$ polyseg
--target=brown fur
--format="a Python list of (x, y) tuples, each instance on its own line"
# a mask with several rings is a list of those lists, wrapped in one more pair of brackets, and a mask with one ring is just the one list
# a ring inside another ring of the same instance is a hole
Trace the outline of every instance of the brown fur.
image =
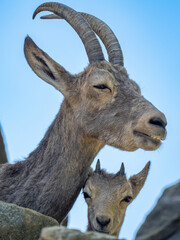
[(133, 176), (128, 180), (125, 174), (120, 174), (119, 172), (116, 174), (109, 174), (102, 170), (98, 172), (93, 172), (91, 171), (83, 189), (84, 196), (86, 201), (88, 205), (88, 231), (94, 231), (106, 233), (112, 235), (118, 236), (122, 225), (124, 220), (126, 210), (128, 206), (135, 198), (144, 185), (149, 169), (150, 163), (149, 161), (141, 172)]
[[(166, 134), (165, 127), (150, 123), (150, 119), (159, 118), (166, 124), (165, 116), (160, 112), (140, 94), (139, 88), (135, 82), (129, 79), (128, 75), (125, 68), (110, 63), (105, 61), (91, 64), (81, 73), (77, 75), (72, 75), (40, 49), (36, 45), (28, 36), (25, 41), (25, 56), (31, 68), (38, 76), (61, 92), (65, 97), (60, 110), (38, 147), (28, 156), (26, 160), (13, 164), (5, 164), (0, 167), (0, 200), (17, 204), (21, 206), (30, 208), (55, 218), (60, 222), (66, 215), (71, 208), (79, 193), (87, 176), (88, 170), (94, 158), (103, 146), (107, 144), (123, 150), (133, 151), (139, 148), (147, 150), (155, 150), (160, 146), (161, 140), (165, 138)], [(104, 86), (103, 89), (99, 89), (99, 85)]]

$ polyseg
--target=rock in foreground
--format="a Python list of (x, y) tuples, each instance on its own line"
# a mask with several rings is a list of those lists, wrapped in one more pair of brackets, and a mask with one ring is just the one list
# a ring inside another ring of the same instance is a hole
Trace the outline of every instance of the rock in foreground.
[(112, 236), (95, 232), (90, 232), (82, 233), (82, 232), (78, 230), (68, 229), (64, 227), (60, 226), (62, 227), (56, 227), (44, 228), (42, 231), (41, 236), (39, 240), (117, 240), (117, 238)]
[(157, 203), (157, 204), (150, 214), (147, 217), (145, 221), (138, 231), (135, 240), (180, 240), (180, 182), (166, 189), (165, 190), (160, 198)]
[(40, 235), (41, 230), (43, 227), (52, 226), (57, 226), (59, 225), (57, 221), (52, 218), (39, 213), (29, 209), (20, 207), (14, 204), (10, 204), (3, 202), (0, 201), (0, 240), (38, 240)]

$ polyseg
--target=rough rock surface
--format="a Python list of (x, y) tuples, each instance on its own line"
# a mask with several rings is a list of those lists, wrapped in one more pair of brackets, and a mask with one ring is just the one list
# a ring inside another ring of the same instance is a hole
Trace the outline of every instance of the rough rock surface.
[(57, 226), (59, 225), (57, 221), (52, 218), (39, 213), (29, 209), (20, 207), (14, 204), (10, 204), (0, 201), (0, 240), (38, 240), (40, 235), (40, 233), (43, 227), (52, 226)]
[(68, 214), (63, 220), (60, 225), (63, 226), (67, 227), (68, 225), (68, 223), (69, 219)]
[(178, 182), (178, 183), (166, 189), (165, 190), (160, 198), (157, 203), (157, 204), (150, 214), (147, 217), (145, 221), (138, 231), (135, 240), (180, 240), (180, 182)]
[(6, 153), (5, 146), (3, 138), (1, 126), (0, 127), (0, 164), (7, 163), (8, 162)]
[(41, 233), (40, 239), (38, 240), (111, 240), (115, 239), (117, 240), (117, 238), (112, 236), (95, 232), (90, 232), (82, 233), (81, 231), (77, 230), (70, 229), (60, 226), (62, 227), (56, 227), (44, 228)]

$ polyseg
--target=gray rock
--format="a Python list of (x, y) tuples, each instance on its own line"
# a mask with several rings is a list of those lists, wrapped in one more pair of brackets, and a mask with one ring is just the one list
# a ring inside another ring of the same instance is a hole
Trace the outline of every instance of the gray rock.
[(41, 231), (43, 227), (52, 226), (57, 226), (59, 225), (57, 221), (52, 218), (39, 213), (29, 209), (20, 207), (14, 204), (10, 204), (0, 201), (0, 240), (38, 240)]
[(88, 232), (82, 233), (81, 231), (77, 230), (69, 229), (65, 227), (59, 226), (61, 227), (56, 227), (44, 228), (41, 233), (40, 239), (38, 240), (111, 240), (115, 239), (117, 240), (117, 238), (106, 234), (103, 234), (95, 232)]
[(68, 214), (63, 220), (60, 225), (66, 227), (68, 226), (68, 223), (69, 219)]
[(7, 163), (8, 162), (6, 153), (4, 141), (2, 131), (1, 124), (0, 126), (0, 164)]
[(145, 221), (138, 231), (135, 240), (180, 240), (180, 182), (178, 182), (178, 183), (166, 189), (165, 190), (160, 198), (157, 203), (157, 204), (150, 214), (147, 217)]

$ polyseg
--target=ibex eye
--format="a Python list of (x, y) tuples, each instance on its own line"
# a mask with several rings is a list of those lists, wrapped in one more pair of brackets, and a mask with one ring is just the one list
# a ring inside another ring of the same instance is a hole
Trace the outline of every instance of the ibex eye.
[(122, 201), (129, 203), (132, 199), (132, 197), (130, 196), (128, 196), (124, 198), (121, 202), (124, 202)]
[(92, 87), (103, 90), (104, 89), (109, 89), (111, 91), (106, 85), (102, 84), (97, 84), (99, 85), (95, 85)]
[(83, 194), (85, 199), (90, 198), (92, 198), (85, 192), (83, 192)]

